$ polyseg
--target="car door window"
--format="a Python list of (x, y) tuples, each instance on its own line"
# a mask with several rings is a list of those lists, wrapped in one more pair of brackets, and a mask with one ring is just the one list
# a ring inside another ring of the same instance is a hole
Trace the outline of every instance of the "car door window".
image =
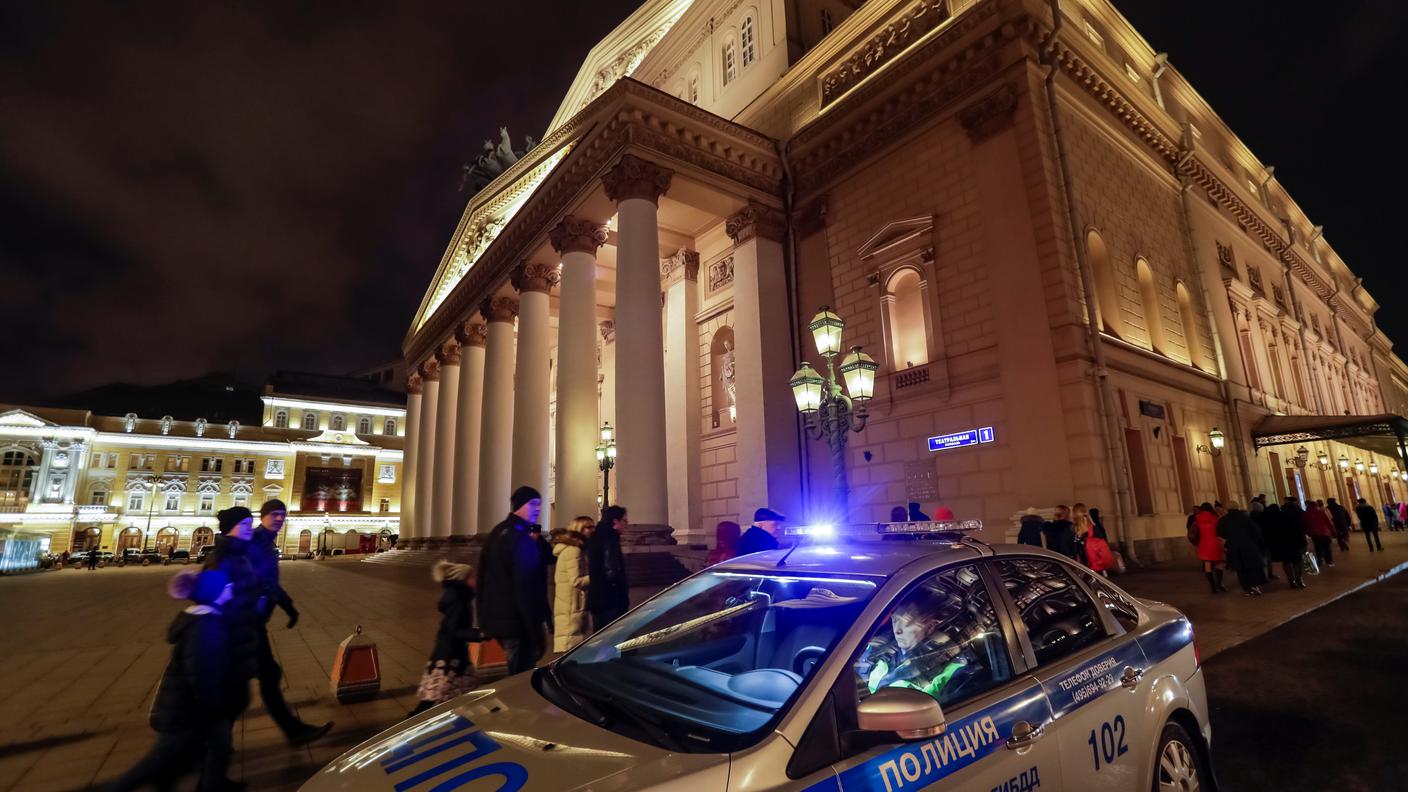
[(1107, 637), (1106, 632), (1096, 606), (1079, 586), (1061, 563), (1038, 559), (1011, 559), (998, 561), (995, 567), (1026, 628), (1038, 665), (1043, 666), (1057, 661)]
[(976, 567), (964, 566), (934, 574), (900, 596), (872, 629), (867, 643), (855, 665), (860, 700), (885, 687), (905, 687), (918, 689), (936, 698), (945, 709), (1009, 681), (1013, 677), (1004, 638), (995, 609)]
[(1098, 604), (1105, 609), (1126, 632), (1134, 630), (1138, 626), (1139, 616), (1137, 608), (1130, 599), (1102, 578), (1092, 573), (1081, 571), (1082, 577), (1088, 588), (1093, 591)]

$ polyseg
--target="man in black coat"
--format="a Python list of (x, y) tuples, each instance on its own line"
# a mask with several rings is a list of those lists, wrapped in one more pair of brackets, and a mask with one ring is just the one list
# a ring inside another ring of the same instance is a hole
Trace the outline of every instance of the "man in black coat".
[(599, 630), (625, 613), (629, 608), (629, 588), (620, 540), (620, 531), (629, 525), (626, 508), (617, 505), (604, 508), (602, 518), (587, 543), (588, 579), (586, 606), (592, 617), (592, 629)]
[(288, 615), (287, 627), (292, 629), (300, 616), (290, 596), (282, 588), (279, 581), (279, 555), (276, 545), (277, 537), (287, 517), (287, 507), (281, 500), (274, 499), (263, 503), (260, 514), (260, 525), (254, 532), (248, 547), (248, 557), (258, 585), (258, 675), (261, 697), (271, 717), (283, 732), (290, 745), (302, 746), (327, 734), (334, 725), (330, 722), (315, 726), (302, 721), (285, 700), (281, 688), (282, 670), (273, 654), (268, 634), (268, 622), (276, 605)]
[(1378, 514), (1374, 507), (1368, 504), (1365, 499), (1359, 498), (1354, 511), (1359, 520), (1361, 529), (1364, 533), (1371, 553), (1377, 548), (1379, 552), (1383, 550), (1379, 537), (1380, 526)]
[(1327, 498), (1327, 508), (1330, 514), (1335, 531), (1335, 536), (1341, 552), (1349, 550), (1349, 535), (1351, 531), (1351, 520), (1347, 510), (1334, 498)]
[(227, 576), (233, 587), (233, 597), (222, 609), (229, 628), (231, 675), (246, 682), (257, 676), (258, 668), (260, 618), (258, 601), (260, 597), (259, 584), (249, 557), (249, 547), (253, 534), (253, 514), (247, 507), (235, 506), (217, 513), (217, 519), (220, 535), (215, 540), (213, 550), (207, 558), (205, 568), (219, 570)]
[(1070, 508), (1065, 505), (1058, 505), (1052, 520), (1045, 523), (1042, 529), (1042, 533), (1046, 543), (1046, 548), (1065, 556), (1073, 558), (1077, 557), (1077, 539), (1072, 521), (1070, 519)]
[(546, 579), (539, 549), (529, 535), (529, 528), (537, 522), (541, 509), (541, 496), (533, 487), (521, 486), (511, 496), (511, 514), (491, 530), (482, 549), (476, 585), (479, 595), (477, 611), (480, 631), (501, 643), (507, 655), (509, 675), (532, 669), (546, 648), (545, 629), (552, 619), (546, 595)]
[(785, 520), (785, 516), (766, 507), (756, 509), (752, 524), (741, 536), (738, 545), (737, 556), (759, 552), (776, 549), (781, 545), (775, 535)]

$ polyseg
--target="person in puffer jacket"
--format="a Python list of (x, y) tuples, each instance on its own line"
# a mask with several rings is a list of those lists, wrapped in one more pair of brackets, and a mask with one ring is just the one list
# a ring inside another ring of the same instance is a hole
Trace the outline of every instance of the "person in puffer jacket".
[(442, 586), (442, 595), (437, 607), (442, 616), (435, 644), (422, 676), (417, 692), (418, 704), (407, 716), (413, 716), (473, 689), (478, 682), (469, 656), (468, 643), (482, 641), (481, 633), (474, 625), (474, 590), (468, 582), (472, 569), (468, 565), (441, 560), (432, 567), (432, 578)]
[(194, 604), (179, 613), (168, 628), (167, 640), (174, 648), (158, 688), (149, 718), (150, 725), (158, 734), (157, 742), (143, 760), (108, 786), (112, 792), (133, 790), (149, 784), (161, 789), (172, 787), (188, 758), (203, 753), (199, 782), (202, 790), (242, 790), (245, 785), (228, 780), (227, 774), (232, 748), (232, 726), (248, 704), (248, 684), (232, 667), (230, 629), (222, 608), (233, 599), (233, 586), (225, 572), (215, 569), (181, 571), (168, 585), (168, 591), (174, 599), (190, 599)]
[(595, 527), (594, 519), (587, 516), (577, 516), (566, 529), (552, 532), (552, 551), (556, 559), (554, 578), (553, 624), (554, 628), (553, 649), (557, 652), (565, 652), (582, 642), (590, 633), (587, 616), (586, 595), (589, 579), (585, 546)]

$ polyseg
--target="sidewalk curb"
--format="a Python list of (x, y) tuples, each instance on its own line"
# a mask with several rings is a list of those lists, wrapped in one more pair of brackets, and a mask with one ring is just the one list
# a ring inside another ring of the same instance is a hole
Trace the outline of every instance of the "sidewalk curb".
[[(1408, 561), (1404, 561), (1392, 567), (1377, 573), (1375, 577), (1369, 578), (1360, 583), (1325, 600), (1297, 612), (1276, 626), (1283, 626), (1352, 594), (1379, 583), (1408, 570)], [(1255, 635), (1247, 635), (1207, 656), (1208, 659), (1234, 648), (1267, 633), (1263, 632)]]

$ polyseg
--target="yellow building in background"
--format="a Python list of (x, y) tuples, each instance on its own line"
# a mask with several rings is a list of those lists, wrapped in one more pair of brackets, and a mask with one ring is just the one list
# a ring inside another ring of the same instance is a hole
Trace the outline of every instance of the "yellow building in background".
[(106, 415), (78, 408), (0, 405), (0, 571), (33, 567), (41, 556), (96, 548), (119, 556), (130, 548), (156, 550), (163, 556), (179, 550), (195, 551), (214, 540), (217, 511), (240, 504), (256, 512), (264, 501), (277, 498), (286, 502), (290, 514), (279, 543), (285, 554), (308, 554), (319, 551), (368, 552), (388, 546), (399, 532), (403, 445), (406, 426), (404, 396), (358, 379), (280, 372), (269, 380), (251, 411), (262, 412), (258, 425), (244, 426), (237, 419), (217, 424), (200, 417)]

